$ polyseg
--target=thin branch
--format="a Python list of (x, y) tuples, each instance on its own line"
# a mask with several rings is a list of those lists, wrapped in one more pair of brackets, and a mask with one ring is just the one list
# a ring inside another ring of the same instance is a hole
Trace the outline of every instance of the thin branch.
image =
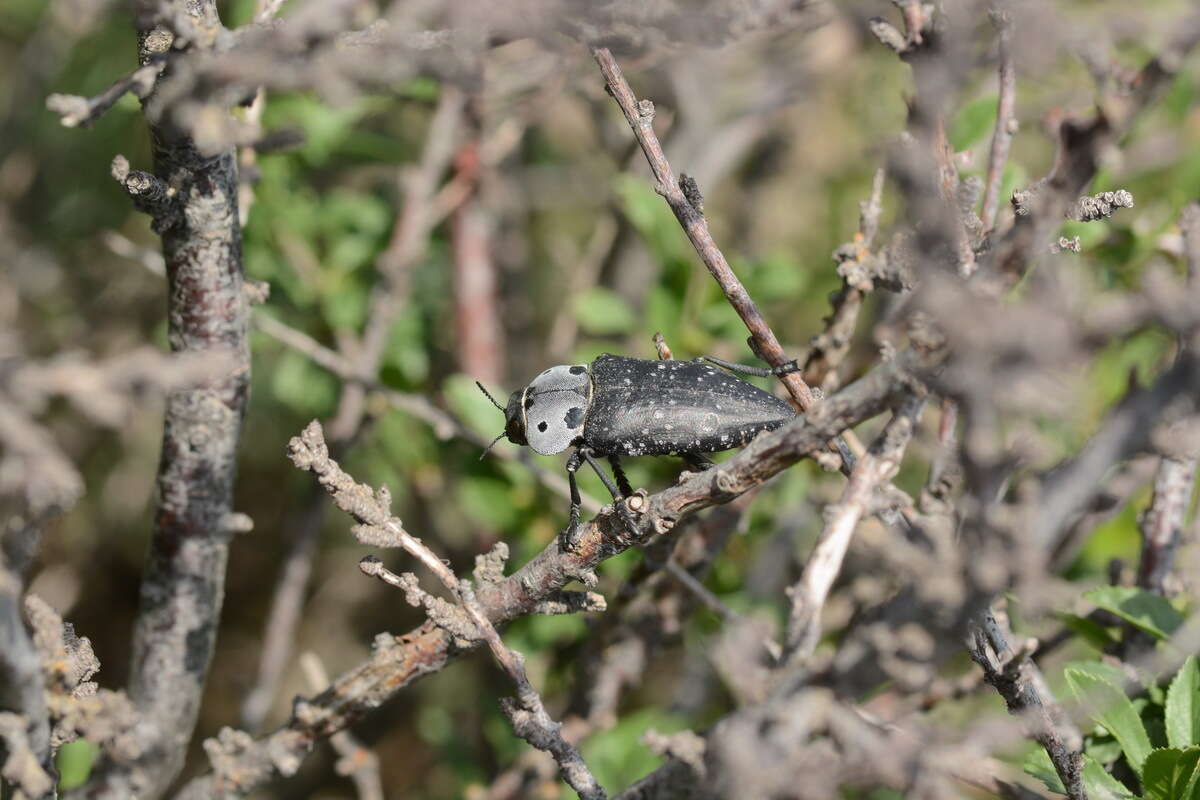
[(1193, 458), (1176, 458), (1164, 456), (1160, 462), (1154, 483), (1152, 499), (1141, 520), (1142, 547), (1137, 576), (1137, 585), (1159, 594), (1165, 594), (1166, 581), (1174, 562), (1174, 557), (1181, 540), (1189, 509), (1197, 470), (1197, 460)]
[(1082, 780), (1082, 737), (1070, 720), (1057, 706), (1037, 667), (1029, 657), (1037, 641), (1025, 644), (1015, 652), (1009, 647), (1006, 635), (990, 610), (974, 627), (967, 647), (972, 659), (983, 669), (985, 681), (994, 687), (1004, 700), (1010, 712), (1023, 718), (1031, 736), (1044, 747), (1071, 800), (1086, 800), (1087, 796)]
[(820, 637), (820, 615), (832, 586), (838, 575), (855, 529), (862, 517), (871, 513), (873, 499), (878, 489), (885, 484), (896, 474), (924, 405), (924, 397), (908, 397), (898, 406), (891, 420), (866, 454), (856, 464), (837, 504), (826, 511), (826, 523), (797, 583), (790, 590), (792, 604), (788, 630), (786, 658), (794, 663), (807, 659), (815, 649)]
[(140, 99), (145, 99), (151, 92), (158, 77), (162, 72), (166, 62), (157, 58), (117, 81), (102, 93), (92, 98), (66, 94), (52, 94), (45, 99), (47, 109), (60, 115), (62, 125), (66, 127), (87, 127), (94, 123), (110, 109), (127, 93), (132, 93)]
[[(340, 757), (336, 767), (338, 774), (350, 777), (354, 784), (359, 800), (384, 800), (384, 793), (381, 780), (378, 756), (348, 731), (340, 731), (332, 736), (330, 742)], [(329, 679), (321, 660), (315, 653), (310, 651), (300, 654), (300, 665), (312, 692), (320, 692), (329, 685)]]
[(997, 106), (997, 117), (990, 147), (981, 214), (984, 234), (990, 232), (994, 227), (999, 205), (999, 198), (1004, 168), (1007, 161), (1013, 136), (1017, 130), (1017, 121), (1014, 115), (1016, 87), (1016, 74), (1011, 46), (1012, 32), (1012, 22), (1010, 11), (999, 9), (992, 14), (998, 29), (999, 91)]
[(668, 560), (665, 568), (667, 572), (704, 605), (727, 622), (738, 622), (742, 616), (725, 604), (699, 580), (672, 558)]
[(806, 382), (828, 393), (838, 387), (837, 369), (850, 350), (859, 315), (866, 293), (874, 289), (878, 279), (882, 257), (871, 252), (882, 211), (882, 195), (886, 170), (879, 168), (875, 173), (869, 198), (860, 203), (860, 220), (859, 229), (853, 240), (840, 246), (834, 253), (838, 274), (843, 280), (842, 288), (831, 297), (832, 312), (825, 320), (825, 329), (812, 339), (810, 351), (805, 361), (802, 374)]

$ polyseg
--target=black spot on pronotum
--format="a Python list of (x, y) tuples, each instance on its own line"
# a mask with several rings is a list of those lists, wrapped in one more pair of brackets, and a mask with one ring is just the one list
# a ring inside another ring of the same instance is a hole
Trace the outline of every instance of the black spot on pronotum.
[(548, 425), (545, 421), (541, 421), (543, 422), (538, 423), (537, 427), (540, 432), (546, 432)]
[(570, 374), (577, 375), (584, 373), (587, 370), (584, 366), (577, 365), (571, 366), (569, 370)]
[(583, 421), (584, 413), (581, 407), (576, 406), (570, 408), (564, 417), (564, 421), (568, 428), (573, 429), (580, 427)]

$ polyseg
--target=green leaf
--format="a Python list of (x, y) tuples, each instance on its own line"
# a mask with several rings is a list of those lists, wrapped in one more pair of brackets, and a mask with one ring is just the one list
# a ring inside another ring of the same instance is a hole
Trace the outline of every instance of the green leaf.
[(1187, 749), (1169, 748), (1154, 750), (1146, 760), (1141, 775), (1145, 797), (1155, 800), (1192, 800), (1187, 787), (1194, 789), (1197, 764), (1200, 763), (1200, 748), (1192, 747)]
[(74, 741), (63, 744), (59, 749), (56, 758), (56, 764), (59, 774), (59, 789), (63, 791), (75, 788), (84, 784), (88, 778), (99, 749), (84, 739)]
[(1085, 706), (1095, 721), (1106, 728), (1120, 743), (1126, 758), (1136, 771), (1140, 771), (1143, 763), (1151, 750), (1151, 744), (1136, 709), (1125, 693), (1108, 681), (1079, 669), (1071, 668), (1065, 672), (1068, 682), (1078, 701)]
[(1067, 613), (1057, 615), (1063, 625), (1074, 632), (1089, 644), (1100, 650), (1117, 643), (1118, 639), (1110, 629), (1086, 617)]
[(1097, 761), (1085, 755), (1083, 759), (1082, 778), (1085, 790), (1090, 800), (1128, 800), (1137, 797), (1123, 784), (1106, 771)]
[(1126, 676), (1122, 669), (1116, 665), (1099, 661), (1091, 660), (1089, 661), (1072, 661), (1063, 666), (1064, 673), (1070, 670), (1085, 673), (1095, 678), (1107, 681), (1115, 686), (1120, 686), (1126, 681)]
[(1168, 743), (1174, 748), (1184, 748), (1200, 744), (1200, 668), (1193, 654), (1187, 658), (1171, 683), (1167, 693), (1165, 708), (1165, 720)]
[(1087, 592), (1084, 597), (1099, 607), (1120, 617), (1147, 633), (1159, 639), (1168, 639), (1183, 622), (1183, 615), (1161, 596), (1137, 587), (1106, 586)]
[[(1122, 784), (1105, 771), (1102, 765), (1085, 754), (1082, 761), (1082, 780), (1090, 800), (1127, 800), (1137, 797)], [(1049, 790), (1061, 795), (1067, 795), (1066, 790), (1049, 757), (1044, 748), (1038, 746), (1026, 758), (1021, 767), (1028, 774), (1042, 782)]]
[(580, 326), (585, 332), (595, 335), (604, 335), (626, 333), (631, 331), (635, 323), (635, 317), (630, 307), (622, 297), (611, 290), (601, 287), (594, 287), (575, 298), (575, 313)]
[(1065, 795), (1066, 791), (1064, 786), (1053, 766), (1047, 753), (1044, 748), (1039, 746), (1031, 751), (1022, 764), (1023, 771), (1043, 783), (1047, 788), (1056, 793)]
[(997, 97), (993, 95), (980, 98), (963, 106), (955, 116), (950, 126), (949, 135), (950, 143), (956, 151), (965, 150), (982, 141), (995, 126), (997, 107)]

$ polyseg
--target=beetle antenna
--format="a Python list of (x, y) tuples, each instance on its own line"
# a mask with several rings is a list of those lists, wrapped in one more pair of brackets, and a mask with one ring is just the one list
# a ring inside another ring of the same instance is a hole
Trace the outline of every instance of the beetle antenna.
[(502, 438), (507, 434), (502, 432), (487, 446), (481, 455), (479, 459), (482, 461), (487, 455), (495, 444)]
[(499, 404), (483, 385), (478, 381), (475, 382), (478, 387), (492, 403), (493, 405), (503, 413), (505, 410), (503, 406)]

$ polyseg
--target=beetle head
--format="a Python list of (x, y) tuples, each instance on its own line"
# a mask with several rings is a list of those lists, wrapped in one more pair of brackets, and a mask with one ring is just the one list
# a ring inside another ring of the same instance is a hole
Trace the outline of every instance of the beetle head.
[(519, 390), (513, 392), (510, 396), (507, 406), (504, 410), (505, 418), (505, 429), (504, 434), (512, 443), (522, 446), (528, 445), (525, 429), (525, 418), (522, 407), (523, 392)]
[(476, 380), (476, 385), (492, 403), (498, 409), (505, 415), (505, 430), (490, 443), (481, 455), (481, 460), (501, 438), (507, 437), (512, 443), (525, 447), (528, 443), (525, 433), (525, 424), (522, 403), (523, 391), (519, 390), (512, 393), (506, 407), (501, 406), (482, 384)]

